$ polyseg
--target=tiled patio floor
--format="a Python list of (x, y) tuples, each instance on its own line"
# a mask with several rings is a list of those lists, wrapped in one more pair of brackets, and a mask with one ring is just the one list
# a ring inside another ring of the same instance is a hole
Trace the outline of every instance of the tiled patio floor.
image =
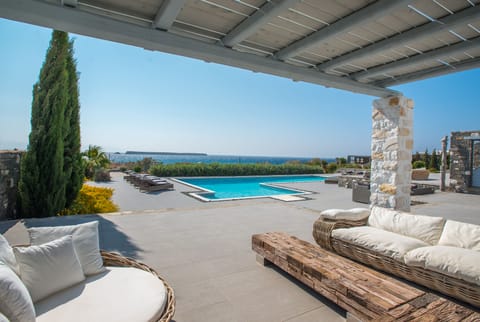
[[(0, 230), (12, 243), (24, 243), (28, 241), (24, 226), (59, 225), (92, 220), (100, 220), (101, 247), (108, 250), (115, 250), (125, 255), (139, 259), (153, 267), (168, 280), (175, 290), (177, 300), (175, 322), (204, 321), (344, 321), (345, 316), (343, 311), (275, 268), (258, 266), (255, 261), (255, 255), (251, 250), (251, 234), (271, 231), (283, 231), (312, 242), (311, 227), (320, 210), (335, 207), (343, 208), (365, 206), (351, 202), (351, 190), (321, 183), (294, 184), (319, 193), (311, 195), (311, 200), (290, 203), (268, 199), (214, 203), (202, 203), (180, 193), (191, 188), (175, 184), (175, 191), (150, 195), (140, 193), (116, 176), (115, 181), (109, 185), (117, 189), (116, 199), (122, 208), (135, 212), (100, 216), (95, 215), (28, 220), (24, 222), (0, 222)], [(437, 193), (433, 196), (420, 196), (427, 204), (412, 207), (412, 212), (440, 215), (459, 220), (480, 224), (480, 214), (478, 210), (480, 196), (465, 195), (450, 193)]]

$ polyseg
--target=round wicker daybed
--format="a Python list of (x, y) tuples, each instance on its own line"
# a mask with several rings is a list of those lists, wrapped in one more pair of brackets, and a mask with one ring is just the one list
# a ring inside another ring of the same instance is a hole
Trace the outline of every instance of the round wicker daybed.
[(175, 312), (175, 298), (173, 290), (162, 277), (160, 277), (156, 271), (145, 264), (137, 261), (133, 259), (125, 257), (117, 253), (109, 252), (101, 250), (101, 255), (105, 266), (124, 267), (132, 267), (140, 269), (152, 274), (153, 275), (163, 282), (167, 293), (167, 302), (165, 303), (165, 307), (163, 311), (156, 319), (156, 321), (161, 322), (166, 322), (171, 321)]

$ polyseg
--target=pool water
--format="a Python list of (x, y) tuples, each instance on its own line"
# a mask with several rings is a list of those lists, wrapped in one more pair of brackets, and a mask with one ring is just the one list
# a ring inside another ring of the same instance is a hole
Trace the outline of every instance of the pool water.
[(303, 191), (284, 188), (276, 186), (272, 186), (272, 184), (300, 182), (324, 181), (325, 177), (310, 175), (308, 176), (260, 176), (238, 177), (206, 178), (181, 178), (177, 180), (205, 191), (205, 192), (194, 194), (194, 196), (199, 196), (203, 199), (210, 201), (230, 199), (253, 198), (289, 194), (303, 194), (307, 192)]

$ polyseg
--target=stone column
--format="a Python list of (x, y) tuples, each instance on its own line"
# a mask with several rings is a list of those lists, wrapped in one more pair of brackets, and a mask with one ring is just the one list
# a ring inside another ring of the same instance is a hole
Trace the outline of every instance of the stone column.
[(372, 140), (371, 151), (372, 155), (371, 168), (371, 206), (376, 205), (387, 208), (391, 208), (404, 211), (410, 211), (411, 169), (411, 165), (413, 142), (413, 101), (403, 96), (387, 97), (373, 101), (372, 128)]
[(446, 169), (447, 155), (447, 147), (448, 137), (446, 136), (442, 138), (441, 143), (442, 144), (441, 165), (440, 171), (441, 177), (440, 184), (440, 188), (441, 192), (446, 190), (445, 186)]

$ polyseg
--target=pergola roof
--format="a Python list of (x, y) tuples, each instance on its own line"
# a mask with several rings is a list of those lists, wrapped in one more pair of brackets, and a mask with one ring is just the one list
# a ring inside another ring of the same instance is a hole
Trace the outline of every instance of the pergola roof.
[(176, 54), (293, 79), (375, 96), (385, 97), (397, 93), (385, 87), (436, 76), (480, 67), (480, 0), (353, 0), (174, 0), (0, 0), (0, 17), (34, 24), (154, 50)]

